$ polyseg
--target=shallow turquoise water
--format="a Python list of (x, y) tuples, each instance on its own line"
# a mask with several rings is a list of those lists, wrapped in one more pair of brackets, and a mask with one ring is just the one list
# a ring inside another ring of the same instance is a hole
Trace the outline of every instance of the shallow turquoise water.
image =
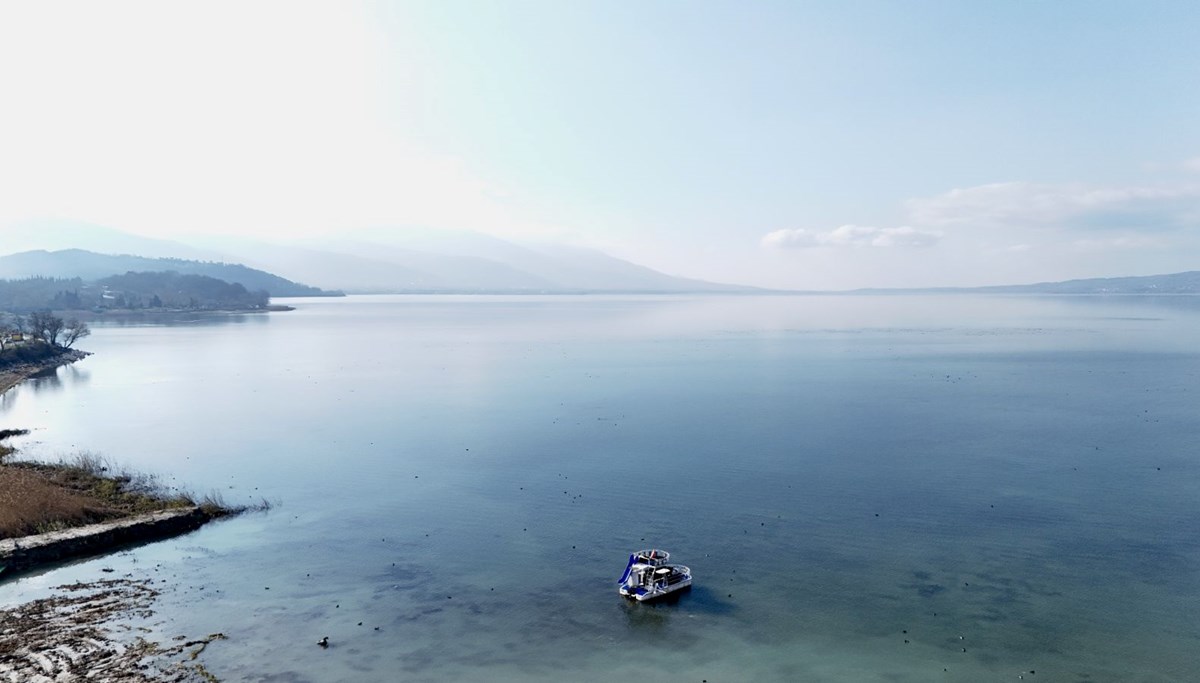
[[(35, 429), (17, 445), (46, 458), (84, 448), (233, 501), (275, 500), (276, 509), (213, 525), (191, 535), (0, 585), (0, 604), (20, 601), (75, 578), (100, 578), (100, 567), (166, 578), (156, 627), (164, 636), (222, 631), (231, 637), (205, 651), (206, 666), (226, 679), (283, 681), (612, 680), (625, 675), (665, 681), (958, 681), (1001, 680), (1186, 681), (1200, 668), (1200, 384), (1200, 302), (1188, 297), (354, 297), (343, 300), (298, 300), (292, 313), (197, 320), (174, 326), (98, 326), (83, 346), (96, 354), (50, 379), (27, 383), (0, 398), (0, 425)], [(630, 605), (614, 592), (628, 552), (650, 545), (667, 548), (696, 574), (695, 589), (669, 605)], [(312, 643), (325, 634), (335, 646), (323, 651)]]

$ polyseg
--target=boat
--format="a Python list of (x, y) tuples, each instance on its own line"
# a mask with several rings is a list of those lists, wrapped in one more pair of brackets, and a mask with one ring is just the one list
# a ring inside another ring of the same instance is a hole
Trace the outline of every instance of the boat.
[(619, 583), (618, 593), (623, 596), (642, 602), (659, 598), (689, 588), (692, 584), (691, 570), (683, 565), (669, 564), (670, 552), (658, 549), (647, 549), (631, 554), (627, 566)]

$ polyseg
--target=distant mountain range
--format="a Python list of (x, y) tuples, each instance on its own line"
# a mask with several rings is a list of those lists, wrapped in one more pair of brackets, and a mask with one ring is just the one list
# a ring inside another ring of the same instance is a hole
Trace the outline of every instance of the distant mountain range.
[(206, 262), (169, 258), (148, 258), (137, 256), (100, 254), (79, 249), (52, 251), (38, 250), (18, 253), (0, 257), (0, 279), (14, 280), (32, 277), (59, 278), (78, 278), (88, 282), (131, 272), (156, 272), (173, 271), (182, 275), (198, 275), (238, 284), (251, 291), (266, 291), (272, 296), (292, 297), (299, 296), (328, 296), (341, 294), (299, 284), (272, 274), (237, 264)]
[(950, 288), (890, 289), (870, 289), (856, 290), (851, 293), (995, 293), (999, 294), (1130, 295), (1200, 294), (1200, 271), (1188, 271), (1179, 273), (1142, 276), (1078, 279), (1064, 281), (1014, 285)]
[[(140, 237), (96, 226), (57, 223), (19, 229), (10, 236), (6, 230), (0, 248), (45, 246), (0, 258), (0, 279), (35, 275), (94, 278), (134, 270), (175, 270), (182, 273), (195, 273), (240, 282), (249, 289), (265, 289), (275, 296), (308, 296), (314, 293), (296, 290), (296, 282), (353, 293), (614, 293), (754, 292), (757, 288), (719, 284), (672, 276), (589, 249), (543, 245), (522, 245), (473, 232), (428, 231), (381, 235), (378, 241), (369, 238), (297, 242), (285, 245), (232, 238), (204, 238), (196, 245)], [(274, 273), (282, 280), (271, 285), (241, 281), (251, 269), (263, 275)], [(246, 271), (215, 274), (215, 268), (232, 268), (235, 262)], [(142, 258), (146, 255), (177, 257), (168, 261)]]
[(227, 238), (209, 238), (204, 248), (235, 256), (240, 262), (323, 287), (334, 287), (352, 293), (636, 293), (745, 292), (760, 291), (752, 287), (714, 283), (668, 275), (591, 249), (539, 244), (526, 245), (468, 231), (423, 231), (411, 230), (334, 240), (316, 240), (285, 245)]
[[(517, 243), (470, 231), (395, 230), (359, 231), (345, 239), (292, 241), (285, 245), (237, 238), (204, 237), (181, 242), (142, 237), (99, 226), (63, 221), (44, 221), (0, 230), (0, 267), (0, 279), (36, 276), (93, 279), (135, 271), (165, 271), (203, 275), (241, 284), (251, 291), (265, 290), (275, 297), (325, 295), (342, 291), (352, 293), (787, 293), (744, 286), (714, 283), (668, 275), (588, 248)], [(855, 293), (953, 292), (1055, 294), (1200, 294), (1200, 271), (1162, 275), (1085, 279), (1030, 284), (964, 288), (872, 289)]]
[(1083, 279), (1022, 285), (1002, 286), (977, 288), (973, 291), (989, 291), (1011, 293), (1080, 294), (1195, 294), (1200, 293), (1200, 271), (1189, 271), (1180, 273), (1157, 275)]
[(34, 250), (57, 251), (76, 249), (111, 255), (134, 255), (150, 258), (173, 258), (202, 261), (230, 261), (224, 254), (168, 240), (148, 238), (93, 224), (74, 221), (44, 219), (0, 227), (0, 256)]

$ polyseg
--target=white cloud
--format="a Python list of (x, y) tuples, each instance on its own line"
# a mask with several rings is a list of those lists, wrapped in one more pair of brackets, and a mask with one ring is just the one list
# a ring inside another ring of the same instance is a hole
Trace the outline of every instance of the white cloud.
[(963, 226), (1028, 228), (1045, 227), (1096, 229), (1169, 230), (1193, 224), (1200, 218), (1200, 185), (1104, 187), (1076, 183), (1066, 184), (1043, 184), (1024, 182), (1005, 182), (952, 190), (936, 197), (912, 199), (907, 202), (910, 220), (920, 226)]
[(908, 226), (892, 228), (881, 228), (846, 224), (829, 231), (818, 231), (803, 229), (780, 229), (764, 235), (761, 241), (762, 246), (772, 248), (797, 249), (824, 247), (924, 247), (931, 246), (939, 240), (942, 234), (935, 231), (921, 230)]
[(1184, 161), (1181, 165), (1185, 171), (1200, 172), (1200, 157), (1194, 157)]

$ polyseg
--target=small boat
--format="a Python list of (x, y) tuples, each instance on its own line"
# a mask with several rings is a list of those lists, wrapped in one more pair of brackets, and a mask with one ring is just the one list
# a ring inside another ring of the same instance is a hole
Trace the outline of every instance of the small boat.
[(627, 567), (619, 583), (618, 591), (621, 595), (641, 602), (662, 597), (675, 592), (689, 588), (692, 584), (692, 576), (689, 567), (668, 563), (671, 554), (658, 548), (639, 551), (630, 555)]

